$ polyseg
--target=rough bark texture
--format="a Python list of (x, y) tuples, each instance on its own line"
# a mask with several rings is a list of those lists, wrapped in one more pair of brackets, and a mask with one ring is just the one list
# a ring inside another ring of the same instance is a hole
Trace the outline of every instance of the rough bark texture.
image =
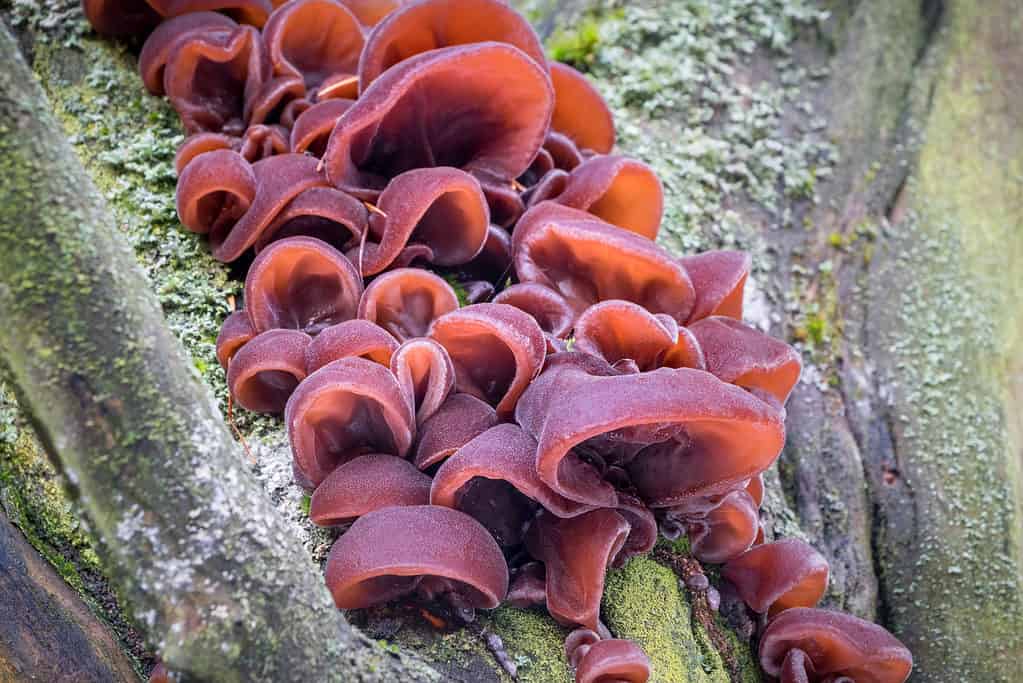
[(4, 595), (4, 617), (0, 622), (0, 681), (60, 681), (71, 680), (112, 683), (137, 681), (137, 676), (128, 657), (106, 625), (99, 621), (48, 562), (42, 558), (0, 510), (0, 595)]
[[(806, 536), (828, 556), (834, 572), (826, 603), (882, 622), (909, 645), (917, 660), (913, 681), (1014, 681), (1023, 659), (1023, 483), (1023, 128), (1018, 116), (1023, 98), (1022, 19), (1011, 0), (854, 0), (850, 2), (798, 0), (681, 0), (612, 4), (541, 0), (520, 3), (544, 34), (552, 55), (588, 70), (616, 110), (622, 150), (654, 164), (669, 193), (663, 241), (679, 251), (724, 246), (750, 249), (758, 268), (748, 308), (751, 320), (802, 348), (807, 370), (789, 406), (789, 443), (777, 468), (769, 473), (768, 520), (776, 533)], [(58, 117), (52, 137), (66, 134), (115, 213), (123, 236), (145, 268), (173, 331), (224, 408), (223, 375), (213, 357), (213, 339), (239, 285), (174, 218), (170, 161), (181, 131), (163, 101), (143, 95), (131, 49), (98, 40), (84, 29), (72, 2), (42, 3), (20, 0), (7, 10)], [(656, 683), (756, 680), (741, 624), (708, 619), (700, 600), (680, 587), (675, 570), (685, 562), (685, 547), (664, 548), (652, 559), (638, 559), (609, 577), (602, 615), (615, 633), (640, 640), (654, 659)], [(437, 633), (410, 607), (355, 615), (371, 635), (418, 650), (452, 681), (509, 681), (484, 644), (483, 631), (500, 634), (523, 682), (569, 681), (559, 643), (564, 631), (536, 612), (500, 609), (471, 628)], [(322, 560), (331, 538), (303, 523), (302, 497), (288, 481), (287, 450), (279, 422), (242, 414), (237, 420), (257, 462), (252, 468), (315, 560)], [(0, 494), (24, 480), (10, 465), (18, 440), (5, 449), (0, 420)]]
[(0, 77), (0, 153), (4, 166), (0, 188), (0, 347), (21, 401), (47, 451), (57, 460), (105, 550), (113, 581), (119, 586), (170, 668), (190, 678), (213, 680), (435, 680), (428, 667), (384, 651), (353, 631), (335, 609), (321, 580), (242, 461), (241, 449), (234, 443), (216, 407), (163, 320), (158, 303), (127, 245), (113, 233), (114, 221), (62, 134), (7, 28), (1, 28), (0, 51), (5, 67)]

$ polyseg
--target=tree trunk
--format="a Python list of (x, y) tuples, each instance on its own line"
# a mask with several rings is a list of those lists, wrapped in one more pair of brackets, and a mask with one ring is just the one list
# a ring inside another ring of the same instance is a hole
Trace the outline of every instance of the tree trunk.
[[(1015, 3), (924, 0), (752, 0), (743, 3), (667, 0), (625, 6), (536, 0), (521, 3), (544, 33), (553, 56), (575, 62), (590, 73), (616, 110), (621, 150), (652, 163), (666, 185), (667, 205), (662, 240), (679, 251), (726, 246), (752, 250), (757, 268), (747, 310), (752, 321), (801, 346), (807, 370), (789, 405), (789, 445), (770, 477), (766, 517), (775, 533), (805, 536), (827, 555), (834, 571), (826, 603), (881, 622), (906, 642), (916, 657), (915, 681), (1013, 681), (1023, 657), (1023, 561), (1021, 557), (1023, 432), (1023, 126), (1023, 48)], [(240, 284), (175, 220), (171, 160), (181, 130), (163, 101), (143, 95), (131, 51), (89, 36), (70, 1), (20, 2), (7, 11), (58, 116), (47, 144), (67, 133), (150, 278), (171, 328), (224, 408), (224, 377), (213, 356), (213, 338)], [(706, 618), (698, 599), (681, 587), (671, 568), (683, 550), (665, 547), (654, 559), (638, 559), (609, 577), (602, 615), (616, 635), (637, 639), (653, 657), (656, 683), (757, 680), (746, 639), (750, 624)], [(500, 634), (523, 682), (569, 681), (559, 642), (565, 632), (537, 612), (500, 609), (472, 628), (437, 634), (416, 612), (394, 608), (357, 616), (369, 634), (417, 650), (451, 681), (509, 680), (486, 646), (485, 633)], [(315, 560), (321, 560), (331, 538), (304, 523), (301, 494), (288, 482), (288, 449), (278, 421), (242, 414), (236, 418), (257, 463), (252, 468)], [(81, 486), (83, 465), (141, 479), (194, 474), (152, 459), (145, 441), (130, 461), (105, 452), (71, 468), (91, 517), (98, 489)], [(170, 537), (165, 563), (146, 562), (147, 542), (110, 548), (142, 563), (144, 581), (167, 580), (189, 538)], [(238, 482), (249, 481), (206, 400), (177, 409), (201, 416), (221, 456)], [(80, 309), (50, 301), (68, 326), (103, 311), (58, 269), (36, 277), (74, 291)], [(181, 365), (172, 341), (160, 336), (125, 358), (148, 358), (147, 373), (159, 375)], [(96, 519), (96, 534), (109, 543), (138, 492), (129, 481), (123, 506)], [(48, 239), (29, 249), (0, 246), (0, 274), (12, 258), (42, 262)], [(175, 478), (159, 502), (194, 510), (174, 496), (195, 495)], [(108, 341), (86, 340), (116, 359), (124, 339), (112, 332)], [(56, 412), (69, 396), (46, 385), (46, 413)], [(303, 552), (290, 539), (273, 553), (277, 560)], [(98, 420), (120, 419), (117, 410), (156, 410), (122, 405), (96, 414)], [(136, 602), (137, 586), (128, 595), (140, 616), (154, 608)], [(4, 312), (3, 345), (17, 326)], [(73, 365), (60, 356), (43, 378)], [(278, 584), (268, 588), (262, 609), (272, 609)], [(173, 620), (156, 609), (158, 634)], [(136, 296), (153, 304), (146, 285), (136, 283)], [(114, 580), (137, 582), (136, 575), (115, 571)], [(86, 385), (87, 408), (101, 386)], [(18, 308), (41, 301), (28, 293)]]

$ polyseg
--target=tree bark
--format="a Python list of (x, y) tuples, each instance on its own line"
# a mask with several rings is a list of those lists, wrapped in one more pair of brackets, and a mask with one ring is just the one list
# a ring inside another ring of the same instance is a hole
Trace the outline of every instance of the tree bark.
[(28, 413), (47, 451), (57, 460), (104, 548), (113, 580), (121, 588), (171, 670), (198, 680), (239, 681), (265, 680), (428, 681), (438, 678), (426, 665), (382, 650), (350, 628), (332, 603), (322, 581), (250, 474), (214, 403), (165, 325), (159, 306), (129, 248), (113, 232), (114, 221), (62, 134), (40, 89), (5, 26), (0, 31), (0, 158), (4, 167), (0, 182), (0, 348), (19, 392), (21, 407)]

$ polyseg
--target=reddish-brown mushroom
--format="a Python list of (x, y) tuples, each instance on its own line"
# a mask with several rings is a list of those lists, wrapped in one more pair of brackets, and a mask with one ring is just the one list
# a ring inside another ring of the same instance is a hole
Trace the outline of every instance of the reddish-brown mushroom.
[(569, 137), (580, 147), (591, 149), (599, 154), (609, 154), (615, 142), (615, 133), (612, 115), (602, 96), (583, 75), (568, 65), (555, 62), (550, 62), (551, 77), (555, 93), (555, 107), (551, 124), (552, 129)]
[(291, 237), (273, 243), (261, 252), (251, 266), (245, 282), (245, 305), (254, 330), (258, 332), (276, 328), (299, 329), (313, 335), (327, 327), (355, 317), (362, 292), (362, 281), (354, 267), (340, 252), (322, 241), (307, 237)]
[(255, 332), (252, 328), (246, 312), (242, 310), (232, 312), (225, 320), (218, 335), (216, 342), (216, 355), (221, 366), (226, 370), (232, 358), (242, 346), (255, 336)]
[(599, 509), (571, 518), (559, 518), (547, 512), (542, 513), (535, 519), (526, 536), (526, 545), (531, 555), (545, 564), (546, 573), (547, 609), (555, 619), (564, 624), (578, 624), (593, 630), (598, 629), (600, 601), (602, 596), (606, 570), (621, 549), (629, 533), (629, 524), (623, 516), (611, 509)]
[(904, 683), (912, 670), (912, 654), (884, 628), (848, 614), (821, 609), (797, 607), (783, 611), (771, 621), (760, 640), (759, 657), (761, 665), (767, 674), (781, 679), (781, 683), (812, 683), (829, 681), (850, 680), (856, 683)]
[(323, 157), (328, 177), (339, 188), (372, 202), (391, 178), (414, 168), (449, 166), (471, 172), (485, 185), (507, 186), (527, 168), (543, 142), (552, 106), (551, 86), (546, 70), (517, 48), (506, 44), (484, 43), (433, 50), (401, 62), (378, 77), (338, 122)]
[(455, 368), (457, 389), (461, 392), (471, 394), (494, 405), (499, 416), (511, 416), (519, 397), (542, 366), (546, 351), (546, 342), (542, 331), (533, 318), (516, 308), (503, 304), (477, 304), (453, 311), (435, 320), (431, 326), (428, 335), (447, 349)]
[(177, 210), (182, 223), (192, 231), (208, 235), (214, 256), (219, 260), (227, 262), (235, 260), (256, 243), (274, 220), (294, 198), (309, 188), (327, 185), (322, 175), (317, 172), (315, 158), (297, 154), (276, 155), (250, 164), (237, 152), (221, 149), (200, 154), (191, 160), (180, 175), (177, 190)]
[(323, 526), (343, 525), (372, 511), (393, 506), (426, 505), (429, 501), (431, 479), (405, 459), (386, 454), (370, 454), (360, 456), (341, 465), (328, 475), (313, 493), (310, 500), (309, 517), (316, 524)]
[(333, 546), (326, 567), (326, 581), (337, 607), (347, 609), (362, 608), (396, 599), (414, 592), (425, 578), (430, 580), (432, 593), (440, 583), (449, 601), (459, 607), (495, 608), (507, 593), (508, 577), (507, 566), (499, 547), (483, 526), (466, 514), (449, 508), (434, 506), (396, 506), (377, 510), (360, 517)]
[(455, 382), (455, 373), (453, 364), (445, 348), (431, 339), (417, 338), (404, 342), (393, 354), (390, 365), (391, 371), (397, 378), (409, 402), (410, 408), (415, 415), (417, 425), (421, 425), (438, 411), (452, 390)]
[(752, 498), (744, 488), (730, 492), (723, 496), (713, 496), (708, 499), (690, 501), (674, 508), (672, 514), (685, 520), (694, 557), (703, 562), (720, 563), (739, 556), (753, 544), (759, 530), (759, 519), (756, 506)]
[(662, 248), (644, 237), (603, 222), (588, 213), (551, 202), (543, 202), (528, 210), (516, 227), (513, 237), (513, 250), (516, 272), (520, 281), (540, 283), (557, 291), (579, 312), (593, 304), (606, 299), (621, 299), (639, 304), (653, 313), (667, 313), (681, 323), (688, 317), (695, 299), (695, 293), (685, 269)]
[(325, 328), (311, 342), (306, 353), (306, 362), (307, 372), (311, 373), (331, 362), (347, 357), (361, 357), (378, 363), (386, 367), (390, 367), (392, 355), (399, 347), (399, 343), (386, 330), (367, 320), (353, 319)]
[(499, 419), (493, 407), (470, 394), (457, 393), (450, 396), (430, 418), (421, 425), (414, 458), (415, 465), (421, 469), (426, 469), (450, 456), (466, 444), (498, 423)]
[(425, 336), (432, 322), (436, 319), (458, 308), (458, 298), (451, 286), (441, 278), (426, 270), (410, 268), (400, 268), (380, 275), (367, 287), (359, 304), (358, 316), (382, 327), (400, 341)]
[(722, 576), (734, 584), (743, 600), (753, 611), (773, 616), (781, 611), (795, 607), (815, 607), (823, 596), (828, 584), (829, 566), (824, 557), (812, 547), (799, 539), (789, 538), (755, 547), (727, 562), (722, 569)]
[(286, 406), (285, 419), (294, 458), (293, 465), (296, 482), (308, 489), (314, 489), (338, 466), (361, 455), (372, 453), (381, 453), (404, 457), (409, 449), (414, 431), (414, 420), (405, 397), (397, 381), (387, 368), (363, 358), (346, 358), (330, 363), (309, 375), (296, 390)]
[(298, 115), (291, 130), (290, 143), (291, 151), (297, 153), (308, 153), (318, 157), (322, 156), (326, 148), (330, 135), (339, 119), (354, 103), (354, 99), (338, 98), (321, 101), (309, 107)]
[(687, 322), (691, 323), (710, 316), (723, 316), (742, 319), (744, 288), (751, 266), (751, 259), (747, 253), (735, 251), (709, 251), (700, 254), (683, 257), (680, 261), (687, 271), (696, 291), (696, 302)]
[[(578, 166), (565, 178), (563, 191), (556, 194), (556, 201), (567, 206), (589, 212), (604, 221), (652, 240), (656, 238), (663, 214), (663, 189), (659, 180), (651, 168), (640, 161), (616, 155), (603, 155), (590, 158)], [(548, 185), (537, 191), (553, 195), (555, 190)]]
[(334, 0), (290, 0), (274, 11), (263, 30), (263, 37), (275, 75), (297, 77), (303, 80), (306, 89), (311, 95), (324, 85), (336, 88), (346, 79), (353, 84), (364, 42), (362, 28), (354, 14), (341, 3)]
[(575, 324), (575, 344), (573, 349), (599, 356), (618, 369), (651, 370), (660, 367), (687, 367), (703, 369), (704, 363), (702, 352), (694, 337), (685, 328), (681, 328), (669, 316), (654, 316), (645, 309), (633, 303), (619, 300), (607, 300), (594, 305), (584, 311)]
[(254, 250), (258, 253), (269, 243), (289, 237), (301, 236), (317, 238), (343, 253), (359, 242), (367, 227), (367, 210), (361, 202), (334, 188), (326, 187), (312, 187), (304, 190), (288, 203), (284, 208), (261, 233), (254, 245)]
[(716, 316), (695, 322), (689, 328), (703, 352), (707, 370), (722, 380), (745, 388), (758, 391), (783, 405), (799, 378), (801, 370), (801, 357), (797, 351), (785, 343), (731, 318)]
[(107, 36), (128, 36), (144, 34), (160, 22), (161, 16), (144, 0), (83, 0), (82, 5), (86, 18), (96, 31)]
[(381, 21), (390, 13), (402, 5), (402, 0), (342, 0), (343, 4), (355, 15), (364, 27), (373, 27)]
[[(570, 353), (553, 355), (543, 373), (526, 389), (515, 412), (518, 423), (538, 441), (537, 469), (542, 480), (564, 496), (582, 502), (609, 507), (617, 506), (616, 487), (602, 476), (609, 465), (622, 465), (645, 504), (655, 507), (669, 507), (695, 496), (720, 494), (741, 484), (776, 460), (785, 439), (781, 412), (738, 388), (721, 382), (706, 372), (690, 369), (661, 369), (637, 374), (619, 374), (602, 360), (586, 354)], [(571, 406), (570, 410), (552, 410), (551, 406)]]
[(302, 380), (306, 377), (305, 353), (311, 338), (303, 332), (295, 330), (274, 329), (255, 336), (235, 353), (228, 368), (227, 382), (231, 394), (240, 405), (252, 411), (277, 413), (283, 410), (288, 399)]
[(258, 28), (264, 25), (273, 8), (272, 0), (146, 0), (162, 17), (174, 17), (191, 13), (214, 10), (221, 11), (230, 16), (239, 23), (250, 24)]
[(411, 246), (425, 247), (420, 257), (436, 265), (451, 266), (467, 263), (480, 253), (487, 239), (490, 216), (488, 205), (478, 182), (473, 176), (455, 168), (437, 167), (411, 170), (396, 176), (379, 196), (378, 210), (369, 217), (369, 240), (349, 250), (349, 258), (359, 261), (363, 275), (377, 274), (401, 259), (402, 252)]
[(546, 64), (543, 47), (528, 21), (505, 3), (498, 0), (415, 0), (393, 12), (383, 20), (369, 36), (359, 64), (359, 80), (360, 92), (364, 92), (374, 80), (392, 66), (426, 51), (452, 46), (488, 42), (506, 43), (518, 48), (542, 66)]
[(651, 674), (651, 664), (643, 650), (634, 642), (622, 639), (604, 639), (589, 645), (578, 663), (574, 683), (647, 683)]

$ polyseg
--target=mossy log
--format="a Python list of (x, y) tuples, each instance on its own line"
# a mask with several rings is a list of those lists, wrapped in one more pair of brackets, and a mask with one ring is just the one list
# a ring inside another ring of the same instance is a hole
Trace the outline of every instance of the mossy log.
[(228, 681), (278, 680), (425, 681), (438, 679), (428, 667), (379, 647), (350, 628), (335, 608), (321, 580), (255, 480), (244, 468), (242, 450), (234, 443), (211, 397), (163, 320), (159, 304), (128, 246), (114, 231), (115, 222), (67, 142), (10, 32), (0, 28), (0, 156), (3, 166), (0, 183), (0, 352), (18, 391), (20, 403), (87, 514), (106, 557), (110, 573), (171, 669), (190, 679)]
[[(543, 33), (552, 55), (587, 70), (615, 108), (622, 151), (652, 163), (664, 181), (668, 195), (662, 241), (679, 252), (722, 246), (752, 250), (757, 268), (747, 309), (751, 321), (798, 345), (807, 368), (789, 407), (789, 443), (776, 469), (770, 471), (766, 519), (774, 533), (802, 535), (824, 551), (834, 569), (826, 603), (882, 622), (909, 645), (917, 660), (913, 681), (1014, 681), (1023, 658), (1023, 478), (1023, 172), (1023, 136), (1017, 113), (1023, 100), (1023, 50), (1015, 2), (951, 0), (790, 0), (621, 2), (528, 0), (520, 3)], [(117, 218), (120, 234), (135, 249), (173, 331), (224, 410), (223, 374), (212, 355), (217, 326), (240, 289), (237, 278), (210, 258), (201, 240), (183, 232), (174, 217), (172, 156), (181, 131), (164, 102), (144, 95), (132, 61), (137, 47), (113, 45), (87, 33), (72, 0), (49, 3), (20, 0), (6, 10), (60, 121), (50, 134), (66, 134)], [(704, 622), (699, 598), (688, 593), (672, 573), (685, 548), (663, 547), (653, 559), (637, 560), (609, 577), (602, 616), (617, 634), (638, 639), (653, 657), (656, 683), (756, 680), (744, 623)], [(559, 647), (564, 631), (538, 613), (501, 609), (472, 627), (439, 634), (408, 610), (356, 615), (365, 632), (417, 651), (450, 681), (510, 681), (486, 647), (486, 633), (500, 635), (523, 683), (571, 680)], [(241, 414), (236, 419), (258, 462), (252, 467), (316, 561), (331, 541), (303, 524), (302, 499), (281, 472), (288, 455), (278, 422)], [(4, 487), (3, 445), (0, 437), (0, 488)]]

